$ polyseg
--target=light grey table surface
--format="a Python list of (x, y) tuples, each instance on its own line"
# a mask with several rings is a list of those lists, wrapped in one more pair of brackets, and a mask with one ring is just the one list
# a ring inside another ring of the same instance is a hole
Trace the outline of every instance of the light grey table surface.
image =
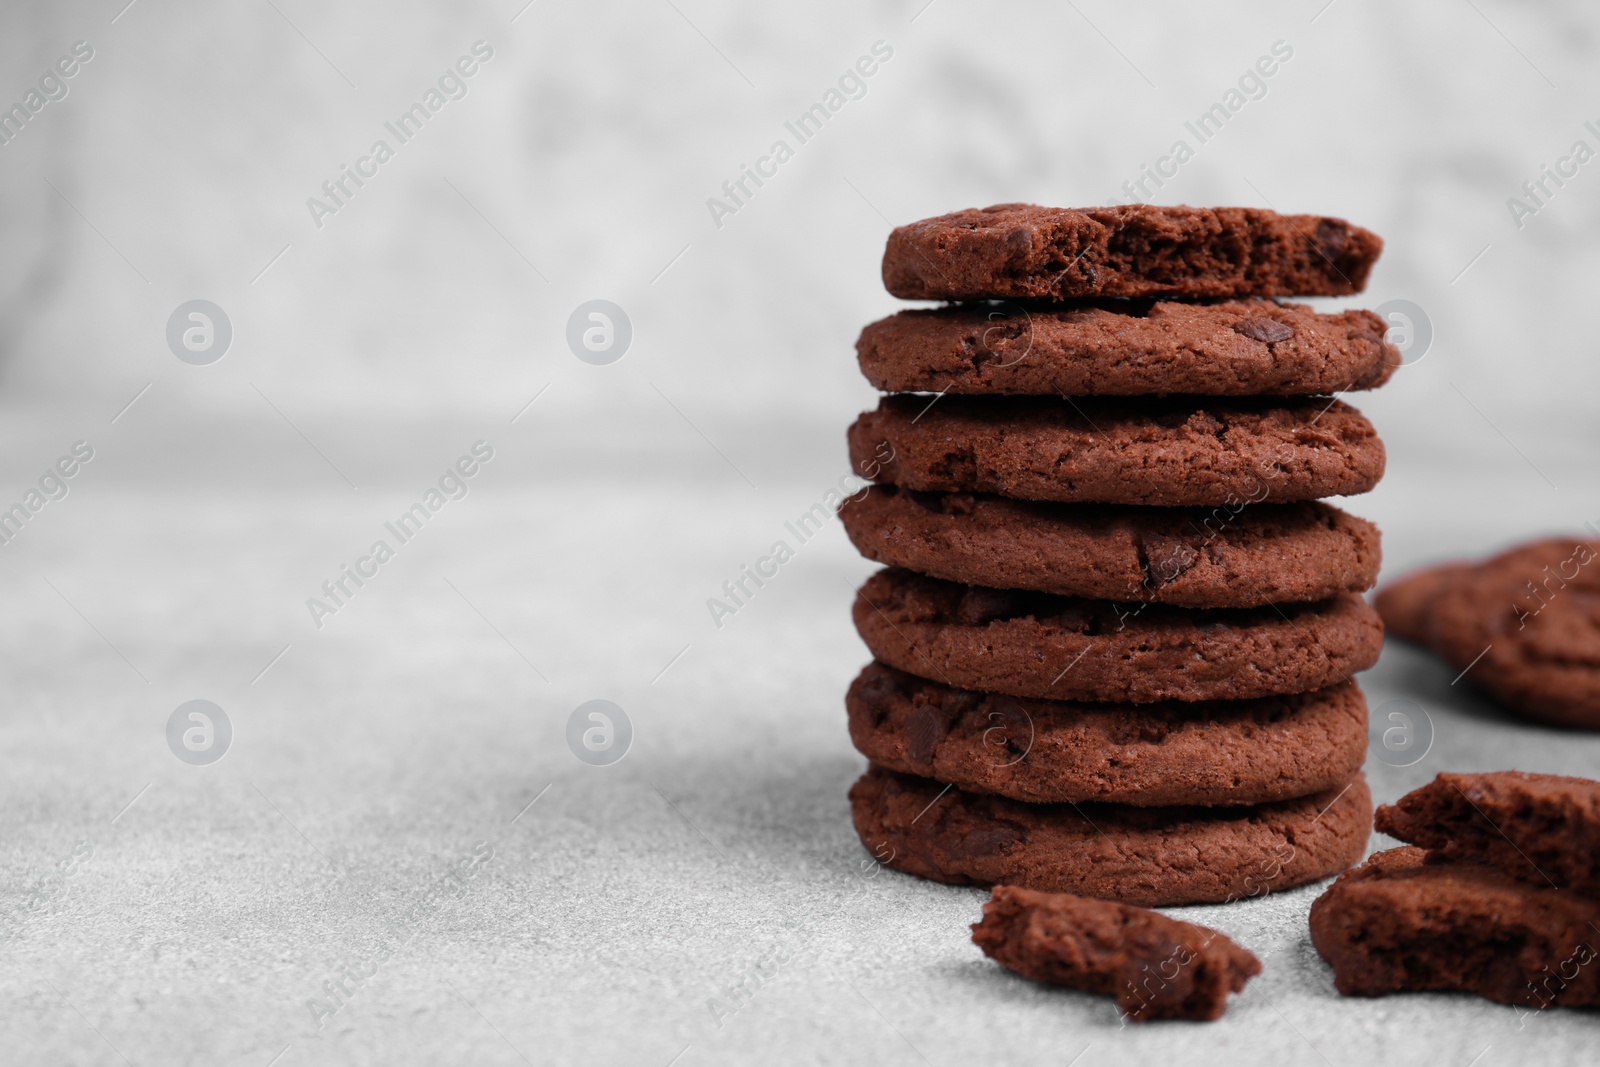
[[(1221, 1023), (1121, 1029), (1108, 1001), (1030, 986), (984, 959), (967, 938), (984, 894), (863, 870), (844, 795), (863, 763), (847, 741), (841, 696), (867, 655), (849, 625), (850, 587), (869, 572), (836, 527), (815, 539), (719, 631), (704, 603), (846, 472), (843, 427), (872, 397), (849, 354), (861, 326), (895, 310), (877, 271), (890, 226), (962, 207), (1010, 201), (1092, 205), (1119, 198), (1281, 41), (1295, 51), (1156, 200), (1339, 214), (1389, 242), (1365, 295), (1321, 306), (1415, 307), (1434, 348), (1379, 393), (1355, 399), (1389, 444), (1389, 476), (1350, 508), (1383, 526), (1388, 571), (1600, 520), (1591, 294), (1600, 269), (1600, 167), (1587, 165), (1529, 218), (1508, 206), (1596, 124), (1599, 18), (1592, 2), (1236, 3), (1183, 5), (907, 2), (532, 4), (519, 0), (207, 4), (10, 0), (0, 12), (7, 106), (80, 38), (96, 56), (0, 156), (0, 509), (78, 438), (97, 456), (0, 554), (0, 1064), (396, 1064), (1107, 1063), (1505, 1065), (1593, 1060), (1594, 1018), (1552, 1011), (1533, 1019), (1463, 996), (1341, 1000), (1305, 936), (1311, 888), (1187, 915), (1233, 934), (1267, 962)], [(1432, 715), (1435, 743), (1415, 767), (1369, 766), (1375, 796), (1389, 800), (1441, 770), (1516, 767), (1600, 776), (1600, 742), (1508, 720), (1417, 653), (1393, 646), (1363, 681), (1374, 709), (1409, 699)], [(480, 437), (497, 458), (319, 630), (305, 604)], [(480, 39), (496, 57), (333, 218), (307, 213), (313, 197)], [(730, 220), (707, 206), (880, 40), (894, 58)], [(580, 363), (562, 337), (573, 310), (595, 297), (619, 302), (635, 327), (627, 358), (607, 368)], [(586, 767), (564, 740), (572, 710), (600, 697), (624, 707), (636, 733), (621, 763)], [(178, 362), (163, 335), (174, 309), (203, 296), (232, 316), (232, 349), (210, 367)], [(190, 767), (166, 747), (168, 716), (193, 698), (220, 704), (236, 732), (220, 763)], [(330, 1019), (307, 1008), (342, 968), (369, 975)]]
[[(1220, 928), (1260, 955), (1266, 968), (1217, 1024), (1122, 1027), (1109, 1001), (1023, 982), (982, 957), (967, 937), (985, 894), (873, 870), (850, 825), (844, 792), (863, 766), (845, 733), (841, 693), (867, 656), (847, 621), (851, 586), (869, 571), (836, 528), (812, 540), (735, 616), (714, 629), (703, 601), (818, 498), (843, 460), (837, 429), (821, 427), (748, 460), (762, 487), (753, 490), (679, 423), (651, 467), (645, 450), (535, 418), (391, 436), (327, 426), (308, 432), (362, 487), (349, 490), (286, 428), (217, 428), (204, 450), (159, 430), (167, 414), (156, 401), (105, 432), (98, 459), (0, 555), (1, 629), (10, 651), (3, 712), (6, 950), (0, 960), (0, 1061), (73, 1064), (672, 1063), (1275, 1063), (1492, 1065), (1573, 1062), (1592, 1051), (1593, 1017), (1555, 1010), (1530, 1018), (1474, 998), (1439, 995), (1343, 1000), (1307, 939), (1306, 912), (1319, 887), (1175, 914)], [(1458, 685), (1444, 666), (1393, 644), (1362, 683), (1374, 708), (1406, 698), (1428, 709), (1435, 733), (1428, 756), (1405, 770), (1368, 761), (1375, 797), (1388, 801), (1442, 769), (1519, 768), (1594, 774), (1600, 742), (1512, 721)], [(1394, 564), (1572, 522), (1564, 497), (1527, 490), (1526, 470), (1463, 471), (1405, 448), (1379, 491), (1348, 506), (1382, 521)], [(304, 602), (479, 435), (495, 439), (496, 459), (336, 615), (314, 629)], [(568, 714), (593, 697), (623, 706), (636, 731), (627, 757), (607, 768), (580, 764), (564, 741)], [(194, 697), (222, 705), (236, 731), (226, 757), (209, 767), (182, 764), (165, 745), (168, 714)], [(1487, 478), (1531, 495), (1514, 509), (1454, 508)], [(310, 1008), (342, 970), (362, 977), (331, 1017)]]

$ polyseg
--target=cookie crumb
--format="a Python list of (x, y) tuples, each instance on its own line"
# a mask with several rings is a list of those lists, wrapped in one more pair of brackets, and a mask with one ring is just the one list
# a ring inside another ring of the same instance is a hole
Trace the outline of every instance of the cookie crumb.
[(1257, 957), (1217, 931), (1170, 918), (1143, 908), (1086, 897), (999, 885), (983, 908), (983, 919), (972, 926), (972, 941), (998, 963), (1032, 980), (1113, 996), (1124, 1019), (1136, 1021), (1169, 1018), (1215, 1020), (1223, 1014), (1229, 993), (1236, 993), (1263, 968)]

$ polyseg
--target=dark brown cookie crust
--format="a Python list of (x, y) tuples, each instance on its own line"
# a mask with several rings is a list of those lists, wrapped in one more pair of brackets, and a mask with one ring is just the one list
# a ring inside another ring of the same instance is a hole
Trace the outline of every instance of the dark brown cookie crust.
[(873, 767), (850, 790), (853, 820), (864, 846), (885, 865), (934, 881), (965, 885), (1009, 884), (1053, 892), (1066, 892), (1146, 906), (1223, 902), (1290, 888), (1328, 876), (1361, 859), (1370, 828), (1370, 794), (1360, 776), (1343, 789), (1270, 805), (1224, 808), (1137, 808), (1119, 805), (1042, 805), (968, 794), (933, 781)]
[(1132, 401), (1107, 398), (1075, 400), (1015, 397), (931, 397), (897, 395), (884, 397), (875, 411), (864, 412), (848, 431), (851, 460), (861, 471), (876, 471), (872, 479), (915, 490), (995, 493), (1016, 499), (1170, 506), (1223, 505), (1304, 500), (1366, 492), (1376, 485), (1384, 470), (1385, 451), (1372, 426), (1359, 412), (1338, 400), (1148, 398)]
[(898, 227), (890, 234), (881, 269), (887, 291), (905, 299), (967, 300), (993, 298), (1168, 297), (1197, 298), (1345, 295), (1361, 292), (1383, 245), (1376, 235), (1340, 219), (1309, 215), (1281, 215), (1262, 209), (1137, 205), (1068, 209), (1004, 203), (983, 209), (968, 209)]
[(995, 590), (947, 582), (891, 568), (871, 576), (859, 591), (852, 611), (856, 628), (875, 657), (893, 667), (958, 688), (1056, 700), (1128, 702), (1238, 700), (1326, 688), (1375, 663), (1382, 646), (1382, 626), (1375, 612), (1357, 594), (1345, 594), (1317, 604), (1209, 611), (1053, 597), (1047, 594)]
[(1308, 306), (1246, 299), (1215, 304), (1127, 302), (1058, 310), (1009, 304), (983, 304), (901, 312), (865, 327), (856, 344), (858, 361), (867, 379), (880, 391), (1057, 396), (1150, 395), (1296, 396), (1375, 388), (1385, 382), (1400, 363), (1400, 352), (1384, 340), (1388, 324), (1371, 311), (1353, 310), (1321, 315)]
[(1212, 1020), (1221, 1017), (1229, 994), (1241, 991), (1248, 980), (1262, 971), (1259, 959), (1218, 931), (1173, 919), (1143, 908), (1063, 893), (1048, 893), (1011, 886), (996, 886), (979, 922), (972, 925), (972, 938), (985, 954), (1007, 968), (1033, 980), (1115, 997), (1123, 1017), (1139, 1021), (1161, 1018)]
[(1444, 860), (1489, 863), (1511, 877), (1542, 887), (1553, 886), (1600, 898), (1600, 782), (1582, 778), (1507, 771), (1471, 774), (1441, 773), (1434, 781), (1377, 810), (1374, 823), (1380, 832), (1436, 852)]
[(1175, 509), (1017, 501), (991, 495), (922, 493), (877, 484), (838, 511), (853, 544), (869, 559), (951, 581), (1109, 600), (1141, 600), (1191, 607), (1242, 607), (1321, 600), (1341, 592), (1366, 590), (1375, 581), (1381, 559), (1379, 531), (1370, 523), (1322, 503), (1271, 504)]
[(845, 697), (851, 736), (857, 750), (879, 766), (952, 784), (968, 793), (995, 794), (1026, 802), (1109, 802), (1143, 807), (1185, 805), (1250, 805), (1284, 800), (1340, 787), (1359, 773), (1367, 746), (1367, 706), (1354, 682), (1311, 693), (1216, 703), (1118, 705), (1015, 698), (947, 687), (875, 662), (865, 667)]
[(1552, 1006), (1600, 1007), (1600, 966), (1594, 961), (1600, 940), (1600, 902), (1570, 892), (1530, 886), (1486, 865), (1426, 862), (1423, 849), (1404, 847), (1376, 853), (1359, 867), (1342, 875), (1311, 907), (1310, 926), (1314, 947), (1333, 966), (1335, 987), (1344, 995), (1379, 996), (1404, 991), (1462, 991), (1531, 1010)]
[(1558, 537), (1519, 546), (1476, 565), (1458, 563), (1409, 575), (1380, 592), (1380, 605), (1396, 618), (1407, 636), (1415, 636), (1458, 669), (1465, 671), (1467, 680), (1506, 707), (1529, 718), (1575, 729), (1600, 730), (1600, 542)]

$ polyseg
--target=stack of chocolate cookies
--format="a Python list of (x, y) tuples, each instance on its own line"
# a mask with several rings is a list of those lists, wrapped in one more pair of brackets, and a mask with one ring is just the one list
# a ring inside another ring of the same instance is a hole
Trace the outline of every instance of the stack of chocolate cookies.
[(1383, 626), (1359, 593), (1373, 585), (1379, 566), (1378, 530), (1318, 499), (1370, 491), (1384, 471), (1384, 450), (1368, 420), (1331, 394), (1379, 386), (1400, 362), (1380, 317), (1365, 311), (1322, 313), (1274, 297), (1359, 293), (1382, 245), (1377, 236), (1339, 220), (1244, 209), (1133, 206), (1080, 210), (1005, 205), (929, 219), (893, 231), (882, 266), (892, 295), (952, 304), (900, 313), (866, 327), (857, 345), (862, 371), (887, 396), (849, 430), (851, 460), (874, 485), (839, 513), (861, 553), (888, 566), (859, 589), (853, 620), (874, 657), (846, 697), (852, 740), (873, 765), (850, 791), (855, 825), (866, 847), (886, 865), (945, 883), (1015, 885), (1152, 905), (1226, 901), (1315, 881), (1361, 859), (1371, 824), (1370, 794), (1359, 772), (1366, 750), (1366, 704), (1350, 676), (1377, 660)]

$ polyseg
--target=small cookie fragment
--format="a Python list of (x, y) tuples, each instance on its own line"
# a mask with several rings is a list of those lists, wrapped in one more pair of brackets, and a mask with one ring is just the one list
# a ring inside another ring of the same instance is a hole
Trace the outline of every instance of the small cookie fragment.
[(876, 765), (952, 784), (968, 793), (990, 793), (1032, 803), (1107, 802), (1145, 807), (1179, 805), (1248, 805), (1280, 801), (1340, 787), (1359, 772), (1367, 749), (1367, 706), (1353, 681), (1310, 693), (1210, 703), (1105, 704), (1019, 698), (952, 688), (874, 662), (863, 669), (845, 698), (851, 736), (856, 748)]
[(1435, 780), (1376, 810), (1375, 821), (1378, 831), (1432, 851), (1442, 860), (1486, 863), (1517, 879), (1541, 887), (1554, 886), (1600, 899), (1600, 782), (1576, 777), (1505, 771), (1473, 774), (1440, 773)]
[(1382, 248), (1381, 238), (1341, 219), (1309, 215), (1285, 215), (1254, 208), (1202, 208), (1137, 204), (1079, 209), (1003, 204), (981, 209), (967, 209), (898, 227), (889, 236), (882, 264), (882, 278), (890, 294), (907, 299), (969, 300), (994, 298), (1169, 297), (1191, 298), (1344, 295), (1360, 292)]
[(1404, 991), (1460, 991), (1526, 1009), (1600, 1006), (1600, 964), (1595, 963), (1600, 937), (1600, 900), (1563, 890), (1538, 887), (1510, 877), (1495, 867), (1471, 863), (1436, 863), (1420, 848), (1408, 846), (1374, 854), (1362, 865), (1345, 873), (1311, 906), (1310, 927), (1314, 948), (1333, 966), (1335, 987), (1344, 995), (1379, 996)]
[(865, 327), (856, 344), (858, 362), (870, 384), (884, 392), (1058, 396), (1206, 395), (1225, 396), (1302, 396), (1375, 388), (1387, 381), (1401, 361), (1399, 351), (1385, 340), (1387, 324), (1371, 311), (1351, 310), (1322, 314), (1307, 306), (1260, 299), (1208, 304), (1112, 301), (1064, 309), (988, 303), (902, 311)]
[(1362, 592), (1375, 582), (1381, 556), (1379, 531), (1373, 524), (1321, 502), (1181, 509), (1018, 501), (986, 494), (918, 492), (874, 484), (837, 512), (852, 542), (866, 558), (937, 578), (993, 588), (1013, 588), (1097, 599), (1162, 603), (1197, 608), (1247, 607), (1322, 600), (1342, 592)]
[(873, 574), (860, 588), (852, 611), (857, 630), (875, 657), (896, 668), (960, 688), (1042, 699), (1136, 703), (1244, 699), (1310, 691), (1339, 683), (1376, 662), (1382, 643), (1382, 626), (1375, 612), (1358, 594), (1346, 593), (1315, 604), (1289, 604), (1247, 609), (1190, 610), (1155, 604), (1122, 604), (957, 584), (893, 568)]
[(1377, 484), (1385, 467), (1385, 450), (1370, 422), (1343, 401), (1299, 398), (1055, 398), (974, 396), (937, 398), (901, 394), (883, 397), (877, 409), (861, 414), (848, 432), (851, 459), (857, 470), (875, 470), (874, 480), (914, 490), (994, 493), (1014, 499), (1165, 506), (1211, 506), (1308, 500), (1367, 492)]
[(1031, 980), (1113, 996), (1125, 1018), (1140, 1021), (1161, 1018), (1212, 1020), (1221, 1017), (1229, 994), (1241, 991), (1248, 980), (1262, 971), (1258, 957), (1215, 930), (1177, 920), (1143, 908), (1064, 893), (1049, 893), (1011, 886), (996, 886), (983, 909), (983, 919), (972, 926), (972, 939), (991, 959)]

